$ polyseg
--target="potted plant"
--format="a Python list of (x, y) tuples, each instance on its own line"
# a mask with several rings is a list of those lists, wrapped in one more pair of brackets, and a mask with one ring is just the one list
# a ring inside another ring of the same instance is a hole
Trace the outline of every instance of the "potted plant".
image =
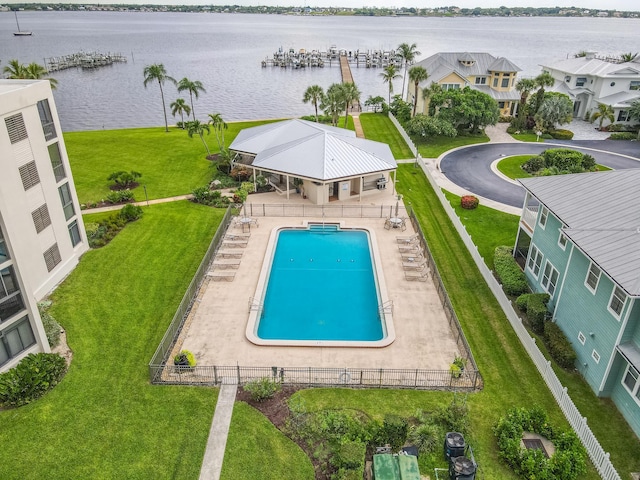
[(296, 190), (296, 193), (300, 193), (302, 184), (303, 184), (303, 180), (299, 178), (294, 178), (293, 183)]
[(450, 367), (450, 372), (453, 378), (457, 378), (461, 377), (463, 372), (466, 365), (466, 359), (465, 359), (456, 355)]
[(193, 353), (187, 350), (181, 350), (174, 358), (174, 365), (175, 365), (181, 368), (179, 369), (186, 368), (190, 369), (196, 366), (196, 361)]

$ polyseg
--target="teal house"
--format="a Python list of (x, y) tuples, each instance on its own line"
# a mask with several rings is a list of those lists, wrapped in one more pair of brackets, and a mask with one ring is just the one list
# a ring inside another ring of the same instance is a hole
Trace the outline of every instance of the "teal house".
[(576, 367), (597, 395), (611, 398), (637, 435), (640, 436), (640, 169), (611, 171), (519, 179), (526, 192), (514, 253), (521, 264), (533, 291), (550, 294), (549, 308), (552, 320), (557, 323), (572, 344), (577, 355)]

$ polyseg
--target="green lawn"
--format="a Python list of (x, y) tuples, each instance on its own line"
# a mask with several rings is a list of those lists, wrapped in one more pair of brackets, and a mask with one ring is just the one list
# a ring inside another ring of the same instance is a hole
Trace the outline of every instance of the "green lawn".
[[(198, 135), (190, 138), (185, 131), (172, 126), (168, 134), (162, 127), (148, 128), (76, 132), (65, 133), (64, 138), (80, 203), (100, 202), (110, 192), (107, 178), (111, 173), (121, 170), (129, 171), (133, 170), (141, 173), (140, 184), (134, 191), (136, 200), (141, 201), (145, 199), (143, 186), (145, 185), (149, 199), (161, 198), (191, 193), (194, 188), (205, 185), (209, 182), (213, 174), (213, 164), (206, 159), (206, 151)], [(263, 121), (230, 123), (228, 129), (224, 131), (226, 145), (230, 144), (241, 129), (267, 123)], [(212, 153), (217, 153), (218, 149), (215, 133), (203, 135)]]
[(472, 210), (463, 209), (460, 204), (460, 197), (452, 193), (445, 191), (444, 193), (464, 225), (478, 249), (480, 254), (489, 268), (493, 270), (493, 256), (496, 247), (503, 245), (514, 246), (519, 220), (518, 216), (506, 213), (481, 205)]
[(299, 480), (311, 480), (315, 478), (313, 466), (307, 455), (300, 447), (281, 432), (262, 414), (244, 402), (235, 402), (230, 429), (226, 447), (221, 476), (221, 480), (251, 480), (255, 479), (266, 480), (294, 479)]
[(380, 113), (364, 113), (359, 116), (363, 130), (367, 139), (387, 143), (391, 149), (395, 159), (407, 159), (414, 158), (413, 154), (395, 126), (393, 124), (387, 115)]
[(437, 158), (445, 152), (454, 148), (475, 144), (488, 142), (489, 138), (484, 133), (477, 135), (460, 135), (454, 138), (444, 137), (431, 137), (427, 139), (420, 139), (416, 144), (420, 154), (424, 158)]
[(506, 157), (498, 162), (497, 169), (503, 174), (511, 179), (522, 178), (530, 178), (532, 176), (521, 168), (522, 164), (535, 155), (518, 155), (516, 156), (512, 156)]
[(222, 217), (224, 212), (184, 201), (151, 206), (139, 221), (130, 224), (108, 245), (101, 249), (87, 252), (73, 272), (54, 293), (51, 312), (65, 328), (74, 356), (69, 372), (58, 386), (39, 401), (17, 409), (0, 412), (0, 475), (1, 479), (120, 479), (197, 478), (217, 397), (217, 389), (150, 385), (147, 365), (174, 313)]
[(517, 140), (525, 142), (535, 142), (540, 141), (535, 133), (528, 133), (524, 132), (526, 133), (515, 134), (511, 134), (512, 137)]

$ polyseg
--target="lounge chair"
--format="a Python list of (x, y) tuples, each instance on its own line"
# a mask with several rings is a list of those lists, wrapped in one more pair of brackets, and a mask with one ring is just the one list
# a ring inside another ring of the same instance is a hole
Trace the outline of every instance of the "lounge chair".
[(243, 251), (236, 249), (232, 249), (228, 250), (218, 250), (216, 253), (216, 258), (228, 259), (231, 258), (241, 258), (243, 254)]
[(405, 244), (403, 245), (412, 244), (418, 244), (419, 242), (419, 238), (418, 234), (413, 234), (415, 235), (405, 236), (397, 236), (396, 239), (398, 244)]
[(233, 240), (231, 241), (238, 240), (248, 240), (250, 237), (250, 233), (239, 233), (237, 234), (226, 234), (224, 238), (226, 239), (224, 240)]
[(244, 248), (248, 245), (248, 240), (244, 239), (240, 240), (228, 240), (224, 239), (222, 245), (224, 247), (237, 247)]
[(215, 270), (216, 269), (227, 269), (231, 268), (235, 269), (239, 268), (241, 260), (239, 259), (222, 259), (220, 260), (214, 260), (213, 265)]
[(405, 279), (409, 281), (416, 280), (422, 281), (426, 281), (428, 279), (429, 271), (427, 268), (422, 269), (424, 270), (418, 271), (413, 270), (411, 271), (405, 271)]
[(235, 277), (236, 272), (234, 271), (220, 271), (214, 270), (216, 271), (211, 271), (207, 272), (206, 276), (212, 278), (213, 281), (223, 281), (221, 280), (229, 281), (233, 281)]
[(412, 261), (404, 262), (402, 263), (404, 271), (405, 270), (421, 270), (427, 267), (427, 260), (423, 259), (419, 261)]
[(400, 244), (399, 246), (398, 244), (399, 251), (402, 253), (409, 253), (416, 254), (422, 250), (418, 244)]
[(425, 258), (424, 257), (422, 250), (418, 248), (415, 249), (415, 250), (411, 252), (401, 253), (401, 258), (402, 256), (403, 261), (419, 261)]

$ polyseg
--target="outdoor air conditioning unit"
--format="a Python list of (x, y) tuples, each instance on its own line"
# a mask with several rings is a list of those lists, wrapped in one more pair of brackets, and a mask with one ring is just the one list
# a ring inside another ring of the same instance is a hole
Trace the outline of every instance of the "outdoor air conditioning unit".
[(444, 446), (444, 454), (446, 459), (449, 460), (456, 457), (460, 457), (464, 456), (465, 452), (466, 443), (464, 438), (462, 434), (457, 432), (448, 432), (445, 437)]
[(449, 468), (449, 476), (450, 480), (474, 480), (476, 472), (476, 466), (472, 460), (468, 458), (463, 456), (458, 456), (460, 457), (451, 458)]

